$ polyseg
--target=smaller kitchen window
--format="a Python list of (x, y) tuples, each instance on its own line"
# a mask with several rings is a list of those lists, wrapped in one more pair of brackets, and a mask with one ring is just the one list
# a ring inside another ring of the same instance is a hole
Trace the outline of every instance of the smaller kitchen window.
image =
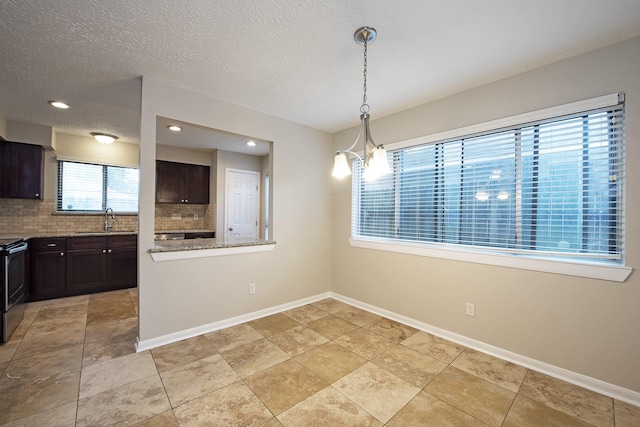
[(65, 161), (58, 161), (57, 211), (97, 212), (112, 208), (115, 212), (126, 213), (138, 212), (139, 176), (138, 168), (113, 166)]

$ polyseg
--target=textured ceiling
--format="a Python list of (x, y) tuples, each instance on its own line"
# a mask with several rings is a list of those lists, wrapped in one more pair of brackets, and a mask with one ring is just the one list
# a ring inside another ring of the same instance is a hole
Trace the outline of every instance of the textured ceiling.
[[(48, 125), (60, 131), (87, 135), (91, 130), (118, 134), (125, 143), (138, 140), (141, 75), (309, 126), (332, 132), (357, 124), (362, 94), (362, 47), (353, 41), (354, 30), (366, 24), (378, 29), (378, 38), (369, 48), (368, 98), (373, 119), (606, 45), (640, 35), (640, 0), (397, 0), (217, 0), (4, 0), (0, 1), (0, 113), (9, 119)], [(45, 102), (58, 98), (73, 105), (68, 111), (53, 110)]]

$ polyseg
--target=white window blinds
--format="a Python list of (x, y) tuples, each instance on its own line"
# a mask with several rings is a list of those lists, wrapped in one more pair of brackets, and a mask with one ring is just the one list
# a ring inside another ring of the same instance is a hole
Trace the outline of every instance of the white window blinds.
[(624, 105), (620, 104), (537, 121), (486, 132), (389, 151), (388, 156), (394, 173), (372, 182), (364, 180), (358, 163), (354, 163), (352, 226), (352, 236), (441, 245), (457, 245), (477, 250), (576, 258), (622, 261), (624, 241), (623, 179), (624, 175)]

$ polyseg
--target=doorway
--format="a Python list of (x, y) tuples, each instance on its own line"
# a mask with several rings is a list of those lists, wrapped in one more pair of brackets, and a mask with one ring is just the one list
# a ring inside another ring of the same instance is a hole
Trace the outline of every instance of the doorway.
[(225, 234), (227, 238), (258, 238), (259, 206), (260, 184), (260, 172), (236, 169), (226, 169), (226, 201)]

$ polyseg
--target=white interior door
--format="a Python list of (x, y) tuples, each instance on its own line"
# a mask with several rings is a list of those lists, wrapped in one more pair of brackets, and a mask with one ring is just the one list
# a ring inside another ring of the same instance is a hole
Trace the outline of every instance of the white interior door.
[(226, 209), (225, 228), (227, 237), (244, 238), (258, 238), (259, 201), (259, 184), (260, 172), (231, 169), (227, 169), (226, 176)]

